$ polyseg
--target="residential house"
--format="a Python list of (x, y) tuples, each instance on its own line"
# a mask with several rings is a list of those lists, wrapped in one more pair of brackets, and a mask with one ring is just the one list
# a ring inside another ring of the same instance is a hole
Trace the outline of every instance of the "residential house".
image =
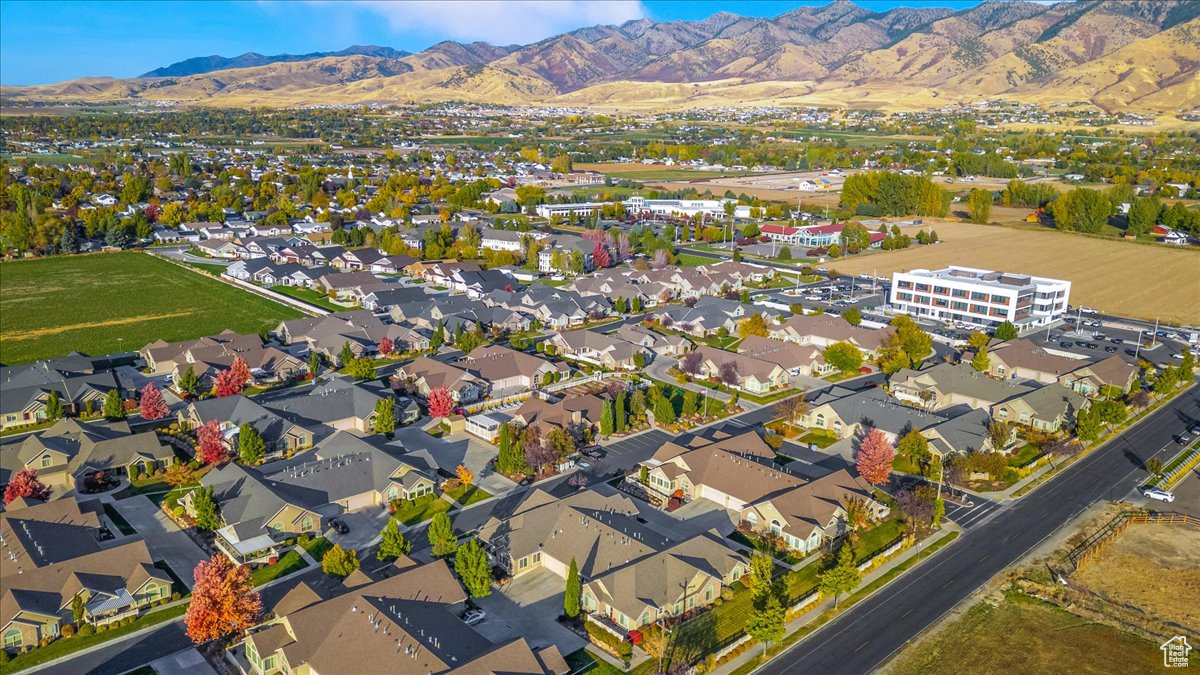
[(702, 355), (700, 374), (706, 378), (719, 378), (723, 367), (727, 369), (732, 362), (736, 379), (734, 386), (750, 393), (761, 394), (790, 385), (790, 373), (776, 363), (739, 353), (728, 352), (708, 345), (700, 345), (695, 349)]
[(880, 429), (893, 444), (911, 430), (920, 431), (945, 420), (949, 416), (900, 403), (878, 388), (874, 388), (813, 404), (801, 421), (806, 427), (830, 432), (839, 438), (848, 438), (872, 429)]
[(1035, 388), (1011, 380), (999, 381), (975, 370), (966, 363), (953, 364), (941, 363), (919, 371), (904, 368), (888, 378), (891, 394), (899, 400), (924, 409), (935, 411), (961, 405), (990, 412), (994, 405), (1004, 400), (1027, 393)]
[(777, 325), (769, 327), (769, 334), (772, 338), (802, 345), (823, 348), (838, 342), (847, 342), (857, 347), (869, 358), (877, 357), (881, 349), (890, 339), (895, 330), (889, 327), (881, 329), (852, 326), (840, 317), (827, 314), (809, 315), (798, 314)]
[(75, 353), (67, 357), (18, 366), (0, 367), (0, 430), (46, 421), (46, 404), (52, 391), (57, 394), (66, 414), (81, 415), (93, 410), (99, 412), (109, 392), (115, 390), (123, 396), (128, 390), (114, 372), (96, 366), (96, 360)]
[(738, 353), (763, 361), (777, 364), (791, 375), (801, 375), (818, 377), (832, 373), (836, 369), (826, 362), (823, 355), (823, 350), (814, 346), (808, 346), (752, 335), (743, 339), (737, 346)]
[(630, 371), (638, 369), (639, 354), (643, 363), (647, 362), (653, 357), (653, 351), (649, 348), (614, 335), (593, 330), (585, 329), (570, 331), (556, 332), (545, 343), (551, 345), (562, 356), (597, 365), (610, 370), (625, 370)]
[(989, 359), (987, 373), (999, 379), (1008, 380), (1030, 380), (1046, 384), (1057, 382), (1062, 377), (1078, 369), (1084, 364), (1082, 360), (1051, 353), (1030, 340), (1022, 338), (1000, 343), (989, 347), (988, 355)]
[(478, 537), (488, 551), (493, 563), (516, 577), (539, 568), (544, 568), (565, 579), (571, 560), (575, 560), (581, 577), (589, 579), (666, 548), (669, 539), (636, 520), (637, 508), (628, 496), (617, 494), (606, 496), (592, 490), (577, 492), (561, 499), (535, 487), (506, 517), (491, 516), (480, 529)]
[(1073, 429), (1075, 417), (1087, 404), (1088, 398), (1060, 383), (1056, 382), (1002, 402), (993, 407), (992, 414), (995, 419), (1051, 433)]
[(489, 383), (479, 378), (467, 369), (455, 364), (446, 363), (427, 357), (421, 357), (399, 367), (393, 382), (399, 387), (426, 398), (433, 389), (447, 387), (453, 400), (460, 404), (470, 403), (480, 399), (489, 390)]
[(583, 584), (581, 600), (582, 608), (592, 618), (601, 617), (617, 628), (621, 638), (630, 631), (655, 622), (712, 605), (724, 588), (740, 580), (748, 571), (748, 559), (729, 548), (714, 534), (705, 533), (674, 544), (663, 550), (602, 573)]
[(558, 428), (569, 431), (582, 428), (595, 429), (599, 423), (604, 403), (612, 398), (608, 393), (565, 397), (556, 401), (549, 401), (538, 396), (532, 396), (524, 401), (511, 415), (511, 420), (521, 426), (535, 425), (540, 427), (544, 436), (552, 428)]
[(248, 632), (240, 649), (246, 660), (246, 671), (252, 675), (321, 673), (328, 675), (351, 675), (364, 672), (386, 672), (404, 675), (426, 675), (430, 673), (563, 675), (570, 670), (553, 644), (535, 651), (522, 637), (496, 645), (460, 619), (468, 598), (444, 561), (417, 566), (408, 561), (388, 578), (354, 587), (346, 593), (327, 598), (306, 585), (295, 588), (274, 610), (274, 618)]
[(83, 599), (83, 622), (103, 627), (137, 615), (144, 609), (171, 596), (172, 580), (168, 573), (155, 566), (145, 542), (137, 540), (31, 569), (20, 569), (6, 564), (4, 576), (0, 578), (3, 592), (0, 596), (0, 633), (5, 651), (17, 651), (38, 646), (44, 640), (58, 638), (64, 625), (75, 621), (72, 605), (76, 596)]
[(1105, 387), (1113, 387), (1123, 393), (1129, 392), (1137, 381), (1138, 369), (1136, 365), (1129, 363), (1116, 354), (1096, 362), (1090, 362), (1075, 370), (1060, 377), (1059, 382), (1084, 396), (1095, 397), (1101, 395)]
[(624, 324), (611, 335), (648, 349), (656, 355), (672, 357), (681, 356), (692, 348), (692, 342), (684, 337), (678, 335), (661, 333), (639, 324)]
[(236, 438), (242, 424), (250, 424), (257, 430), (264, 440), (268, 457), (283, 457), (312, 448), (315, 438), (314, 433), (304, 425), (293, 422), (277, 412), (267, 409), (252, 399), (241, 395), (196, 400), (178, 413), (179, 423), (187, 428), (194, 429), (213, 420), (217, 421), (227, 445), (231, 448), (236, 447)]
[(7, 483), (12, 475), (24, 469), (36, 470), (40, 481), (49, 487), (63, 490), (82, 489), (88, 479), (101, 472), (112, 477), (134, 476), (140, 473), (152, 474), (177, 462), (174, 452), (160, 441), (154, 432), (132, 433), (127, 422), (88, 422), (67, 418), (59, 421), (49, 428), (27, 436), (14, 448), (7, 448), (0, 455), (0, 482)]
[(44, 567), (100, 551), (100, 540), (106, 534), (111, 539), (111, 533), (107, 533), (98, 514), (102, 508), (98, 500), (80, 503), (74, 497), (17, 507), (16, 501), (10, 503), (0, 515), (0, 553), (3, 557), (2, 577)]
[(217, 335), (172, 343), (160, 339), (146, 345), (139, 350), (139, 354), (145, 361), (152, 374), (156, 375), (173, 372), (181, 365), (191, 363), (196, 360), (195, 354), (211, 355), (235, 355), (263, 349), (262, 339), (258, 335), (237, 333), (231, 330), (227, 330)]
[(570, 369), (565, 363), (553, 362), (542, 357), (499, 345), (490, 345), (475, 349), (467, 356), (461, 359), (459, 363), (490, 384), (492, 395), (498, 397), (511, 393), (525, 391), (539, 387), (548, 376), (563, 377), (569, 375)]
[(320, 425), (339, 430), (350, 430), (372, 434), (378, 415), (377, 406), (381, 400), (393, 397), (392, 391), (376, 383), (356, 382), (348, 378), (336, 377), (304, 390), (298, 390), (290, 395), (273, 399), (265, 405), (267, 409), (293, 424), (310, 429)]

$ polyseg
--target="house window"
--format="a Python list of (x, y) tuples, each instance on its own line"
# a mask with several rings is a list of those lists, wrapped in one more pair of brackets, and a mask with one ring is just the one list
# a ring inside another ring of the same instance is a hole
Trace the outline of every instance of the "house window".
[(302, 522), (302, 530), (308, 531), (313, 529), (313, 519), (309, 516), (305, 516)]
[(825, 418), (823, 414), (818, 414), (815, 418), (815, 426), (819, 428), (824, 428), (825, 424)]
[(41, 458), (41, 464), (43, 468), (50, 467), (53, 461), (53, 457), (47, 454)]
[(782, 530), (780, 522), (776, 520), (772, 520), (770, 527), (772, 534), (777, 536), (782, 534)]
[(1005, 408), (1000, 408), (998, 411), (998, 417), (1003, 418), (1007, 418), (1008, 416), (1008, 410)]
[(746, 517), (747, 521), (753, 526), (757, 524), (757, 515), (753, 512), (749, 512)]
[(711, 585), (707, 585), (705, 589), (705, 602), (707, 603), (712, 601), (713, 597), (713, 590)]
[(532, 556), (532, 563), (536, 564), (541, 562), (542, 556), (541, 551), (535, 552)]
[(22, 634), (20, 630), (16, 629), (11, 629), (4, 634), (3, 643), (3, 647), (6, 649), (10, 649), (20, 647), (22, 643)]
[(395, 501), (398, 497), (398, 493), (397, 488), (394, 486), (388, 489), (388, 497), (389, 501)]
[(518, 562), (518, 569), (525, 569), (528, 565), (528, 558), (523, 556)]

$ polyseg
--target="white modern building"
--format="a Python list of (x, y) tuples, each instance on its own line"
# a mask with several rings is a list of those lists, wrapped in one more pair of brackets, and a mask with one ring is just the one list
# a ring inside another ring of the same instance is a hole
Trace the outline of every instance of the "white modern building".
[(1071, 282), (1015, 273), (951, 266), (940, 270), (920, 269), (893, 274), (890, 303), (896, 311), (919, 317), (949, 322), (958, 322), (985, 327), (993, 327), (1009, 320), (1021, 330), (1042, 326), (1061, 320), (1067, 313)]
[[(691, 217), (698, 214), (704, 214), (709, 217), (725, 217), (725, 204), (734, 200), (721, 199), (717, 200), (687, 199), (646, 199), (640, 196), (634, 196), (622, 202), (627, 211), (636, 214), (647, 213), (657, 215)], [(557, 214), (564, 217), (575, 216), (590, 216), (607, 204), (600, 202), (585, 202), (566, 204), (541, 204), (536, 207), (536, 214), (548, 219)], [(735, 205), (734, 216), (738, 218), (749, 218), (751, 206), (746, 205)]]

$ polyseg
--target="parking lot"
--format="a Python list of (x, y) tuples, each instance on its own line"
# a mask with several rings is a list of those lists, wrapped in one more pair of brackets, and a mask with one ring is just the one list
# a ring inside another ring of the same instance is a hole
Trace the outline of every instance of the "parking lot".
[(561, 654), (569, 654), (585, 646), (586, 642), (572, 631), (559, 624), (557, 619), (563, 612), (563, 600), (565, 580), (543, 567), (518, 576), (501, 589), (484, 598), (474, 599), (474, 603), (487, 612), (487, 618), (473, 628), (493, 642), (500, 643), (523, 637), (534, 649), (555, 645)]

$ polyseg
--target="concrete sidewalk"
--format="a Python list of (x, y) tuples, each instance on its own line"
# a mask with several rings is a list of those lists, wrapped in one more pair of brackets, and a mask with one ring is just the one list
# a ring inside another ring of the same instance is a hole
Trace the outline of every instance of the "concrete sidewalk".
[(195, 543), (187, 533), (183, 531), (159, 508), (145, 496), (135, 496), (120, 500), (111, 500), (112, 505), (129, 523), (146, 543), (154, 559), (165, 561), (190, 590), (194, 583), (192, 573), (198, 563), (209, 559), (209, 555)]
[[(872, 583), (906, 561), (920, 555), (924, 549), (957, 531), (961, 534), (961, 529), (952, 524), (948, 524), (937, 533), (919, 544), (906, 550), (877, 568), (864, 574), (856, 591)], [(789, 635), (812, 623), (827, 610), (834, 607), (834, 599), (827, 598), (814, 605), (802, 615), (788, 623), (785, 629), (785, 634)], [(711, 671), (717, 675), (727, 675), (761, 655), (762, 651), (761, 646), (749, 650)], [(873, 592), (878, 592), (886, 588), (885, 584)], [(904, 578), (901, 574), (897, 579)]]

